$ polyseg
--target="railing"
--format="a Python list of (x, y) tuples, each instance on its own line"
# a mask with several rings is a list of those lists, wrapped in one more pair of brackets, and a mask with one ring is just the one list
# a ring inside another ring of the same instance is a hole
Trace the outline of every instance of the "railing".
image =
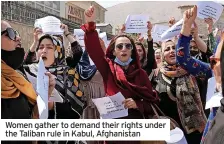
[(34, 26), (35, 20), (49, 15), (54, 16), (61, 20), (62, 22), (63, 23), (67, 25), (69, 29), (69, 31), (73, 33), (73, 30), (79, 28), (80, 26), (80, 24), (73, 22), (67, 19), (63, 18), (59, 16), (54, 15), (40, 10), (20, 3), (15, 1), (16, 2), (10, 1), (2, 1), (1, 4), (1, 19), (10, 20), (8, 21), (13, 21), (25, 24)]

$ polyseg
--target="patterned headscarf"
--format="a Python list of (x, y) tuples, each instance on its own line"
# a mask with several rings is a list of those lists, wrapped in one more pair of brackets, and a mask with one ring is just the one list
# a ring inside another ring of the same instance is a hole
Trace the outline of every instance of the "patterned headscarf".
[(41, 36), (39, 40), (39, 43), (37, 47), (36, 51), (38, 51), (40, 44), (42, 41), (43, 40), (47, 38), (48, 39), (50, 39), (55, 47), (55, 51), (54, 54), (55, 60), (53, 65), (52, 66), (62, 65), (66, 64), (65, 61), (65, 50), (62, 43), (59, 39), (59, 38), (48, 34), (44, 34), (46, 35)]
[(79, 75), (75, 68), (67, 66), (65, 56), (65, 50), (63, 45), (60, 39), (57, 37), (46, 34), (40, 37), (38, 46), (37, 49), (38, 52), (39, 46), (42, 40), (47, 38), (51, 40), (53, 43), (55, 47), (55, 51), (54, 54), (55, 60), (53, 64), (49, 67), (46, 68), (46, 69), (57, 77), (56, 81), (56, 90), (61, 93), (64, 98), (65, 101), (69, 101), (71, 104), (72, 109), (74, 109), (80, 116), (85, 106), (84, 100), (83, 102), (81, 98), (83, 96), (83, 92), (80, 88), (80, 84)]

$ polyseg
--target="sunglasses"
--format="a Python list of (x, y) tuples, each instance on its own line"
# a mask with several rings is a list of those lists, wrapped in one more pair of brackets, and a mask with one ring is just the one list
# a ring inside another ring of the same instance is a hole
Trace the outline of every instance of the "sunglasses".
[(116, 49), (121, 50), (125, 47), (126, 49), (131, 50), (133, 49), (133, 45), (129, 43), (121, 43), (116, 45)]
[(4, 36), (6, 36), (10, 39), (14, 41), (16, 40), (16, 37), (20, 37), (19, 33), (17, 32), (19, 31), (14, 30), (11, 28), (7, 28), (7, 29), (1, 32), (1, 36), (2, 35), (6, 33), (6, 35)]
[(220, 58), (210, 57), (210, 63), (212, 70), (217, 63), (218, 62), (220, 61)]

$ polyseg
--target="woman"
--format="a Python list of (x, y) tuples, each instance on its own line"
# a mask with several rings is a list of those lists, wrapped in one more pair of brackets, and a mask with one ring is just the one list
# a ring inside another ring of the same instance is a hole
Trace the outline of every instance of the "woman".
[[(75, 67), (79, 61), (76, 59), (81, 58), (82, 53), (82, 49), (78, 43), (74, 38), (68, 31), (67, 26), (62, 24), (62, 28), (65, 29), (65, 34), (70, 39), (73, 55), (73, 59), (65, 59), (65, 50), (61, 41), (56, 37), (46, 34), (41, 36), (38, 41), (36, 52), (38, 61), (41, 56), (48, 71), (49, 71), (57, 77), (56, 81), (57, 81), (55, 92), (54, 94), (59, 95), (63, 98), (63, 103), (55, 102), (53, 109), (50, 113), (49, 118), (64, 119), (76, 119), (81, 117), (83, 110), (85, 105), (81, 99), (83, 93), (79, 86), (79, 76), (75, 70)], [(36, 69), (37, 64), (28, 65), (25, 69), (28, 74), (35, 77), (37, 72)], [(31, 52), (33, 47), (31, 47), (25, 62), (30, 62), (35, 54), (34, 52)], [(66, 60), (69, 65), (68, 67), (66, 64)]]
[[(34, 119), (39, 118), (38, 109), (36, 100), (37, 96), (35, 91), (31, 83), (27, 79), (22, 66), (25, 53), (24, 48), (21, 47), (21, 39), (19, 33), (14, 30), (11, 27), (6, 21), (1, 21), (2, 34), (1, 37), (1, 51), (2, 55), (1, 59), (1, 119)], [(46, 73), (49, 77), (49, 94), (50, 96), (55, 86), (55, 81), (51, 73)], [(35, 143), (30, 141), (2, 141), (3, 144), (20, 144), (18, 143), (30, 144)]]
[[(178, 42), (176, 52), (177, 63), (190, 74), (196, 77), (200, 77), (209, 78), (212, 76), (212, 72), (210, 66), (207, 64), (201, 61), (197, 60), (190, 56), (190, 52), (189, 45), (192, 38), (190, 35), (191, 33), (191, 27), (195, 20), (197, 16), (197, 8), (195, 5), (194, 8), (188, 10), (184, 12), (183, 18), (184, 22), (183, 21), (184, 25), (182, 27), (180, 36)], [(199, 117), (201, 122), (198, 125), (196, 121), (195, 123), (195, 127), (192, 132), (188, 130), (185, 132), (187, 132), (189, 136), (187, 137), (192, 144), (194, 142), (192, 141), (199, 143), (200, 137), (199, 137), (201, 134), (205, 126), (206, 118), (204, 118), (203, 109), (199, 109), (201, 106), (201, 101), (198, 100), (199, 103), (200, 101), (200, 107), (197, 108), (197, 112), (201, 115), (196, 116)], [(196, 89), (197, 91), (193, 93), (197, 94), (198, 92), (198, 90)], [(197, 136), (195, 135), (200, 134)]]
[[(146, 50), (143, 44), (142, 43), (143, 39), (144, 40), (143, 36), (142, 38), (139, 38), (141, 36), (138, 36), (138, 41), (136, 43), (135, 41), (135, 46), (136, 46), (139, 57), (141, 68), (145, 70), (148, 76), (150, 76), (152, 74), (152, 70), (155, 69), (156, 69), (157, 66), (156, 65), (154, 52), (153, 45), (153, 41), (151, 33), (152, 27), (151, 21), (150, 23), (148, 20), (147, 29), (148, 27), (147, 35), (148, 37), (147, 42), (148, 48), (148, 52), (146, 52)], [(120, 33), (124, 35), (125, 25), (123, 25)], [(151, 78), (150, 79), (151, 81)]]
[[(209, 120), (206, 126), (204, 133), (205, 138), (203, 138), (201, 144), (208, 144), (212, 143), (217, 144), (221, 144), (224, 142), (223, 137), (223, 131), (224, 125), (223, 121), (224, 117), (224, 98), (222, 98), (220, 101), (220, 105), (221, 106), (212, 108), (212, 110), (210, 114)], [(223, 60), (224, 54), (224, 33), (223, 33), (215, 55), (213, 58), (212, 63), (211, 62), (214, 72), (216, 81), (216, 87), (217, 91), (215, 92), (219, 92), (222, 97), (223, 97), (224, 90), (224, 84), (223, 86), (224, 80), (224, 70), (223, 72), (224, 66), (224, 58)]]
[[(224, 51), (224, 32), (222, 38), (222, 39), (219, 44), (217, 48), (217, 50), (215, 54), (210, 59), (210, 64), (212, 68), (214, 73), (214, 77), (213, 78), (215, 79), (216, 85), (213, 96), (215, 97), (216, 95), (217, 102), (215, 103), (219, 103), (220, 99), (218, 98), (217, 100), (217, 95), (222, 95), (224, 88), (223, 84), (222, 84), (224, 79), (223, 78), (223, 69), (221, 69), (221, 67), (223, 68), (224, 61), (222, 55), (223, 57)], [(209, 115), (205, 130), (204, 131), (203, 136), (201, 142), (201, 144), (203, 144), (205, 139), (206, 136), (207, 138), (207, 133), (209, 133), (209, 129), (211, 129), (212, 124), (211, 124), (216, 115), (217, 111), (219, 107), (218, 105), (215, 106), (210, 108), (210, 115)], [(221, 78), (222, 76), (222, 80)]]
[[(146, 113), (150, 113), (149, 109), (150, 103), (157, 102), (158, 99), (156, 95), (153, 91), (150, 83), (147, 79), (148, 77), (145, 71), (140, 68), (139, 58), (137, 52), (135, 45), (132, 39), (125, 35), (120, 35), (114, 38), (107, 49), (106, 56), (101, 48), (99, 40), (98, 35), (95, 30), (95, 25), (93, 15), (95, 12), (93, 7), (86, 11), (85, 16), (87, 23), (81, 27), (85, 32), (85, 41), (86, 49), (101, 74), (103, 78), (105, 90), (107, 95), (110, 96), (114, 95), (120, 91), (124, 96), (126, 98), (124, 102), (124, 106), (129, 109), (128, 116), (123, 118), (133, 119), (134, 118), (143, 118)], [(91, 47), (94, 45), (94, 48)]]
[[(85, 50), (76, 68), (80, 76), (81, 84), (83, 87), (84, 92), (87, 103), (87, 106), (84, 111), (83, 116), (84, 119), (100, 119), (100, 116), (97, 109), (95, 105), (93, 104), (92, 99), (99, 98), (101, 98), (105, 96), (105, 92), (103, 83), (103, 79), (101, 75), (97, 69), (95, 65), (91, 65), (90, 63), (89, 56), (86, 50)], [(106, 49), (104, 43), (102, 39), (99, 39), (100, 41), (101, 46), (104, 52), (106, 51)], [(92, 142), (87, 142), (90, 143)], [(93, 142), (96, 143), (98, 142)]]

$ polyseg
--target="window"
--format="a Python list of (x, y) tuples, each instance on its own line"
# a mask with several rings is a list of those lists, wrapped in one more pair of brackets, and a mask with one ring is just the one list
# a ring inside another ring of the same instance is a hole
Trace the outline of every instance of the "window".
[(53, 7), (53, 1), (44, 1), (44, 4), (49, 7)]
[(60, 1), (53, 1), (53, 9), (60, 10)]
[(40, 10), (44, 11), (44, 6), (37, 4), (36, 3), (36, 8)]
[(60, 16), (60, 12), (53, 10), (52, 13), (53, 15)]
[(45, 12), (52, 13), (52, 10), (48, 8), (45, 7)]

